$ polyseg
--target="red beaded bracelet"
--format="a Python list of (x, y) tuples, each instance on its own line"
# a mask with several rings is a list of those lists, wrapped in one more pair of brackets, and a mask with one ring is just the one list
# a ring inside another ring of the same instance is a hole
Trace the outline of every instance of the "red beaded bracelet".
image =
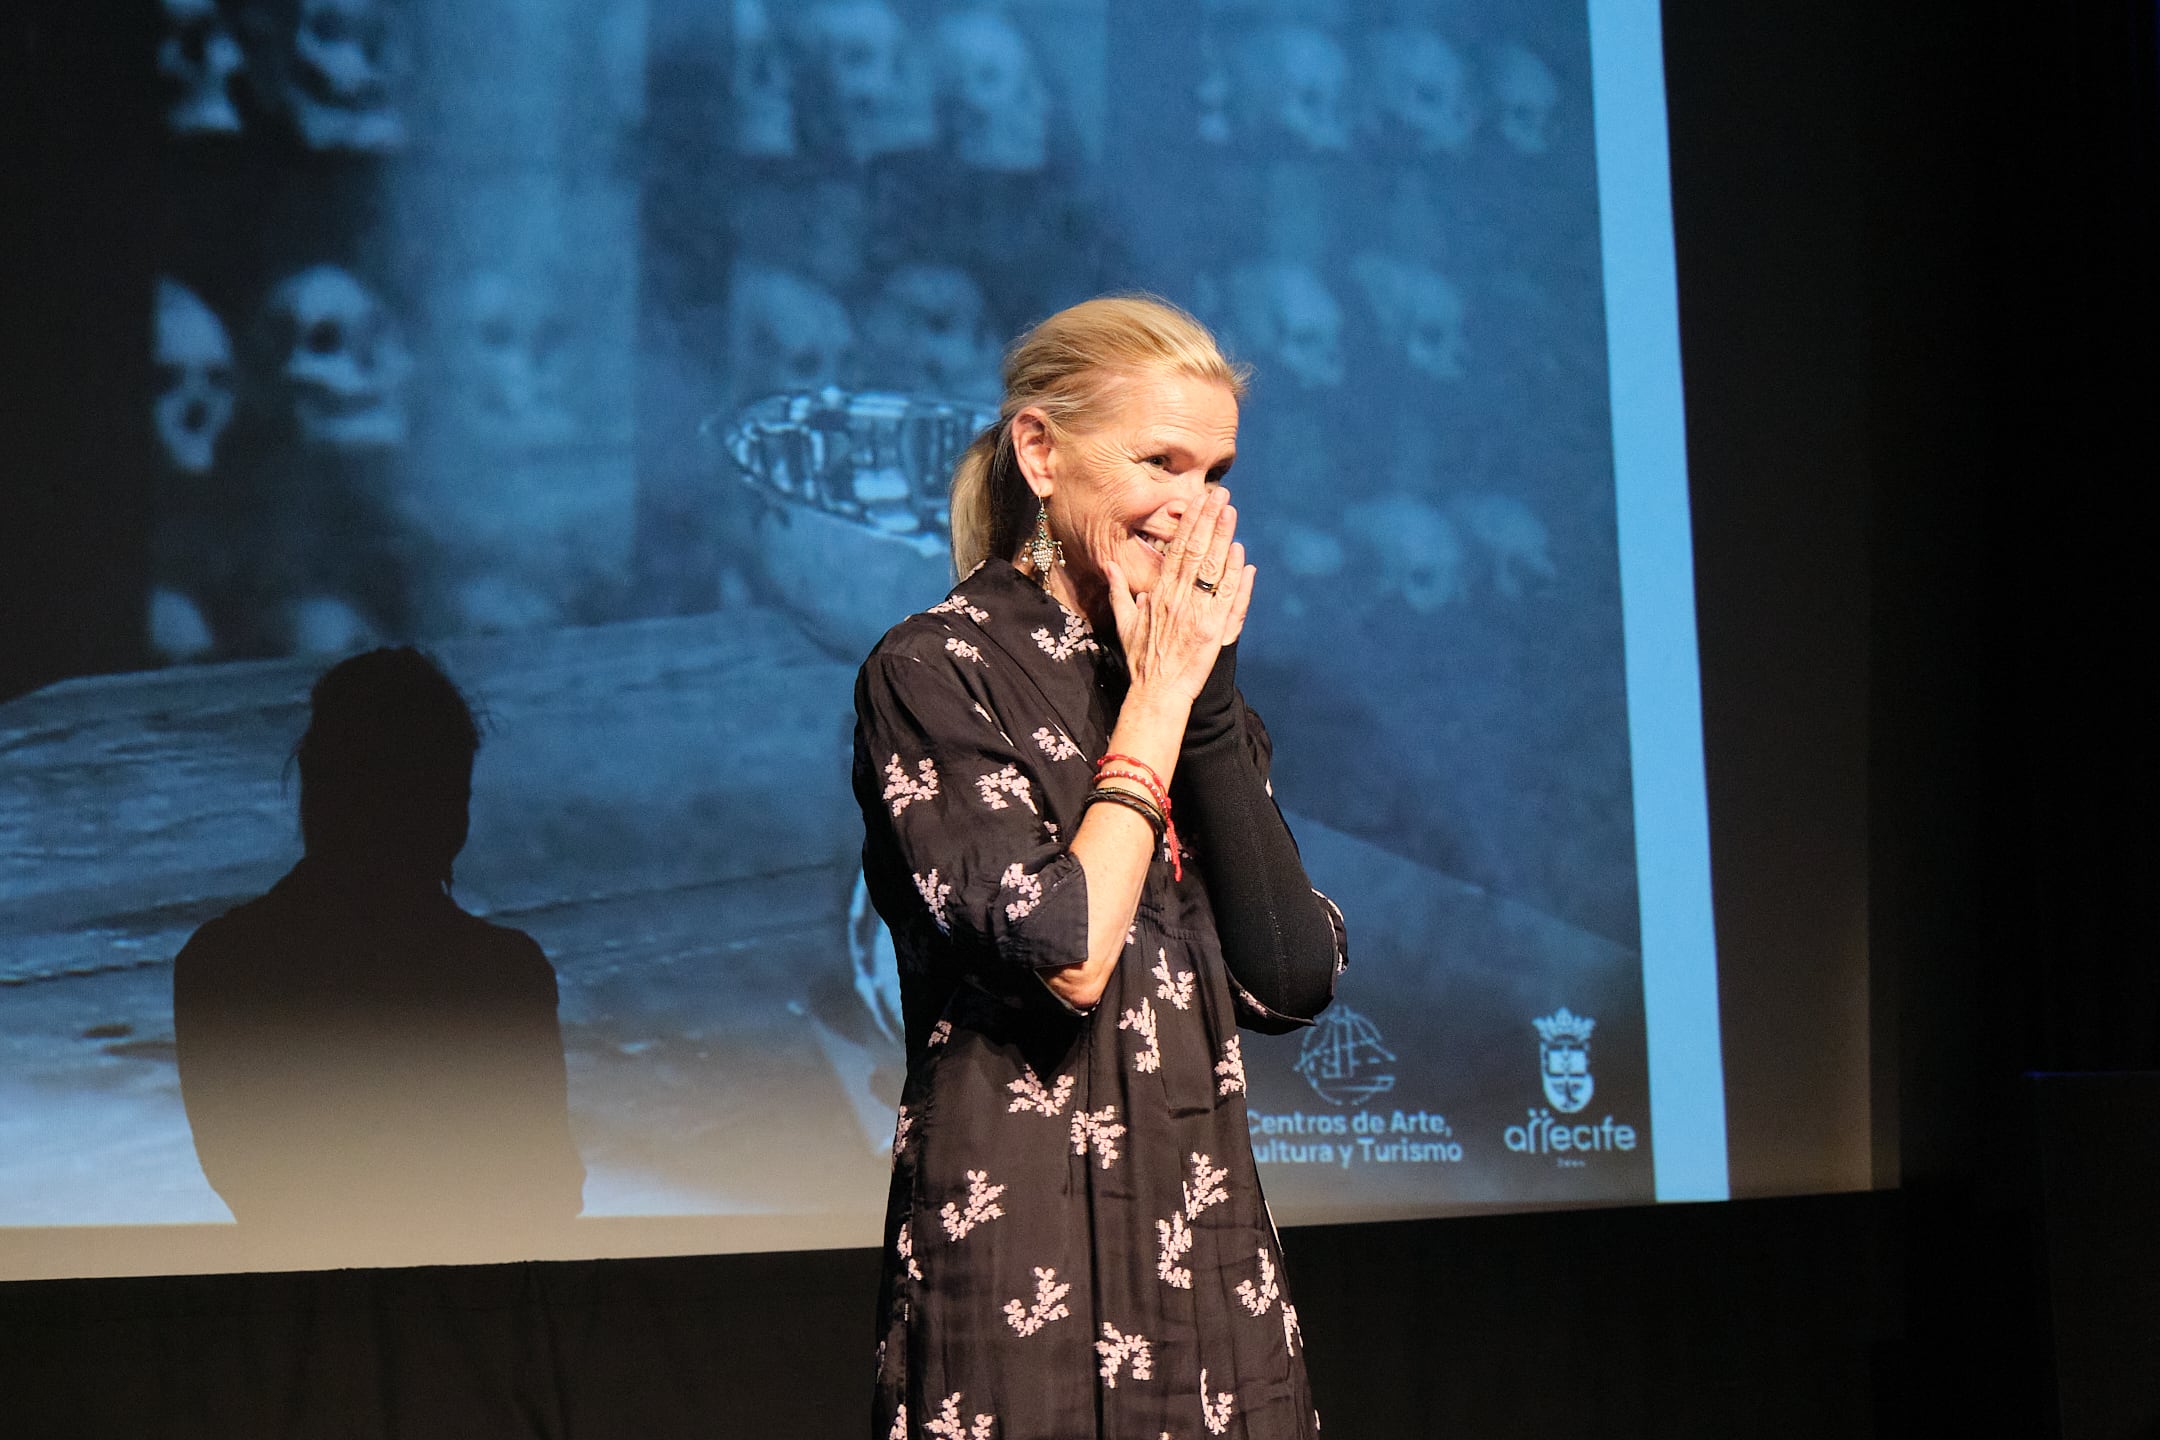
[(1099, 778), (1108, 767), (1115, 765), (1130, 766), (1139, 773), (1126, 777), (1138, 780), (1149, 790), (1167, 815), (1169, 811), (1167, 788), (1155, 770), (1144, 762), (1130, 756), (1118, 753), (1110, 753), (1103, 756), (1096, 768)]
[(1146, 789), (1163, 816), (1163, 838), (1172, 865), (1174, 881), (1182, 881), (1182, 848), (1178, 841), (1173, 819), (1170, 797), (1157, 772), (1144, 762), (1125, 754), (1109, 753), (1098, 762), (1096, 774), (1098, 785), (1106, 778), (1121, 778), (1133, 781)]
[(1149, 777), (1138, 771), (1119, 767), (1105, 766), (1097, 771), (1096, 782), (1112, 778), (1126, 779), (1138, 785), (1167, 817), (1168, 809), (1166, 798)]

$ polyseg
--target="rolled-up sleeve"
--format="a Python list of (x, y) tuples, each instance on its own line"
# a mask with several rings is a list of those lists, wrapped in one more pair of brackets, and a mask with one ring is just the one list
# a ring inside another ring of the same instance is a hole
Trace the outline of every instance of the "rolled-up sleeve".
[(964, 658), (938, 653), (913, 653), (904, 647), (871, 655), (857, 681), (856, 779), (874, 851), (882, 831), (919, 896), (923, 918), (950, 938), (964, 970), (993, 966), (1035, 971), (1081, 963), (1087, 956), (1088, 906), (1085, 872), (1067, 848), (1070, 837), (1048, 813), (1037, 761), (1009, 737)]

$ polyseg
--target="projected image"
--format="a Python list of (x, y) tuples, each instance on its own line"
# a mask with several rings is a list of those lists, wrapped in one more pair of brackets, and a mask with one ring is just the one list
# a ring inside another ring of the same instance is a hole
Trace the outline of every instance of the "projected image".
[(887, 627), (950, 587), (944, 485), (952, 459), (996, 412), (1000, 347), (1034, 320), (1093, 293), (1144, 288), (1190, 308), (1256, 371), (1231, 480), (1258, 580), (1239, 675), (1275, 738), (1274, 789), (1314, 879), (1346, 912), (1351, 966), (1317, 1027), (1245, 1045), (1253, 1143), (1277, 1216), (1288, 1223), (1655, 1195), (1589, 23), (1582, 1), (826, 1), (167, 0), (155, 69), (165, 88), (150, 386), (131, 417), (155, 435), (150, 511), (111, 518), (152, 556), (142, 607), (147, 670), (69, 680), (0, 704), (0, 1227), (224, 1222), (234, 1215), (183, 1102), (171, 962), (197, 926), (271, 889), (301, 856), (292, 748), (308, 724), (308, 688), (337, 660), (380, 645), (422, 644), (479, 709), (483, 735), (451, 894), (465, 910), (532, 937), (552, 968), (583, 1217), (707, 1217), (701, 1245), (875, 1243), (903, 1069), (891, 946), (863, 894), (848, 768), (854, 668)]

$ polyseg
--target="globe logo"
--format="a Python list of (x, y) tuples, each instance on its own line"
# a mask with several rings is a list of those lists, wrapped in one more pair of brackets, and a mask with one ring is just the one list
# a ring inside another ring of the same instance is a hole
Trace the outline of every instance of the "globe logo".
[(1337, 1001), (1304, 1038), (1295, 1068), (1319, 1096), (1338, 1106), (1361, 1106), (1374, 1096), (1391, 1090), (1396, 1080), (1390, 1067), (1397, 1057), (1386, 1048), (1375, 1025), (1368, 1018)]

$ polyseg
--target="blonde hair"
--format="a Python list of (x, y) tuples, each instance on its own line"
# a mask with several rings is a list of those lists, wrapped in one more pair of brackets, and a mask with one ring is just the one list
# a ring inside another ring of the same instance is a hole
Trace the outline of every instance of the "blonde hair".
[(1226, 359), (1209, 329), (1181, 308), (1150, 294), (1124, 294), (1091, 299), (1058, 312), (1029, 329), (1007, 350), (1003, 365), (1004, 397), (996, 421), (979, 433), (956, 464), (950, 487), (951, 542), (955, 573), (963, 575), (990, 556), (1013, 556), (1032, 521), (1036, 501), (1019, 471), (1011, 437), (1013, 419), (1023, 408), (1038, 407), (1047, 416), (1053, 439), (1083, 433), (1098, 425), (1117, 380), (1150, 373), (1171, 373), (1219, 384), (1242, 400), (1251, 370)]

